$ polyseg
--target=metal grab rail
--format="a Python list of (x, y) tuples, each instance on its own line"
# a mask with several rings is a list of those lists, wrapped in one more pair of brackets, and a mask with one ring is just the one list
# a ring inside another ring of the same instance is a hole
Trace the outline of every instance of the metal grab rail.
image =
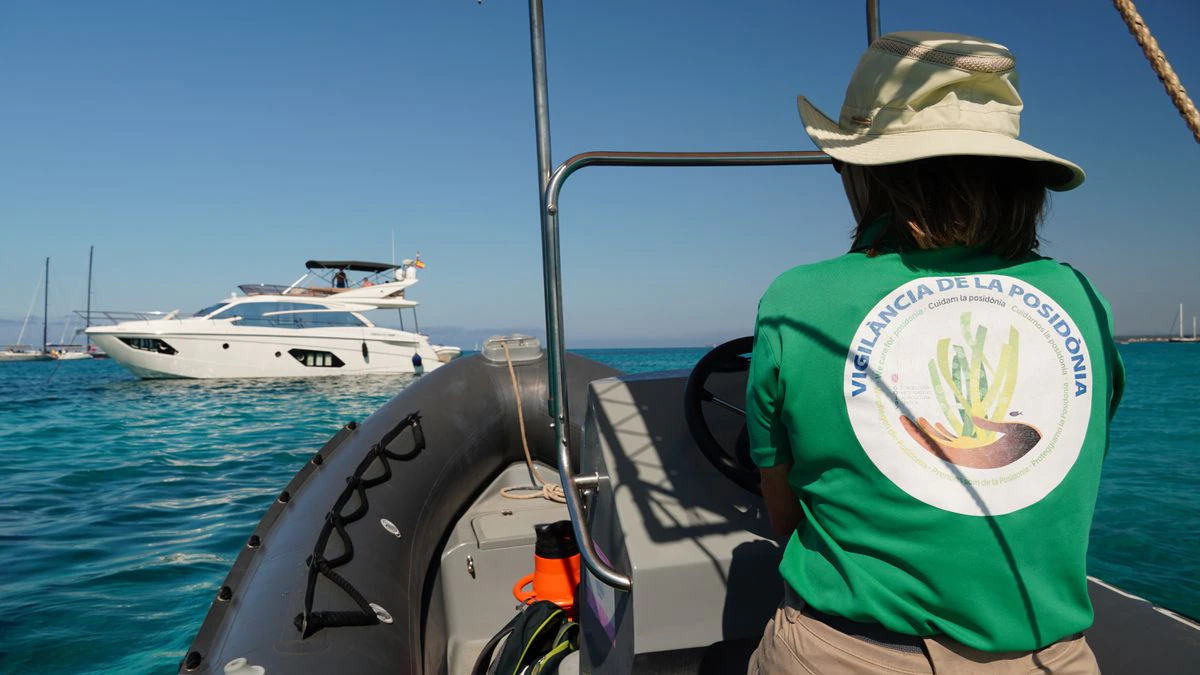
[(552, 173), (545, 200), (547, 208), (551, 215), (557, 215), (559, 193), (567, 178), (576, 171), (587, 166), (638, 166), (673, 167), (767, 166), (829, 164), (832, 160), (827, 154), (817, 151), (710, 152), (639, 152), (593, 151), (575, 155), (558, 166)]
[[(678, 153), (660, 152), (589, 152), (573, 156), (551, 172), (549, 109), (542, 0), (529, 0), (531, 48), (539, 185), (539, 198), (547, 333), (548, 381), (551, 396), (550, 409), (555, 435), (558, 470), (570, 519), (584, 565), (601, 582), (618, 590), (629, 591), (632, 587), (631, 579), (598, 558), (588, 526), (583, 518), (579, 489), (598, 488), (604, 479), (597, 475), (575, 477), (570, 463), (568, 402), (566, 392), (565, 359), (557, 198), (568, 176), (586, 166), (761, 166), (827, 164), (832, 160), (823, 153), (815, 151)], [(867, 0), (868, 44), (879, 35), (878, 0)]]
[[(110, 325), (95, 323), (97, 315), (114, 324), (129, 321), (150, 321), (174, 319), (179, 315), (178, 309), (172, 312), (158, 311), (97, 310), (95, 310), (90, 310), (92, 322), (90, 326), (97, 326)], [(86, 310), (73, 310), (73, 314), (86, 319), (88, 315)]]
[(554, 272), (546, 287), (548, 371), (550, 376), (551, 402), (550, 410), (554, 419), (558, 471), (569, 515), (584, 565), (603, 583), (617, 589), (627, 591), (631, 589), (631, 579), (598, 558), (587, 523), (582, 518), (582, 506), (579, 494), (580, 487), (597, 487), (601, 479), (596, 475), (577, 480), (572, 469), (569, 456), (565, 364), (565, 348), (562, 323), (562, 303), (559, 240), (558, 232), (559, 194), (567, 178), (579, 169), (589, 166), (655, 166), (660, 167), (765, 166), (830, 164), (830, 156), (817, 151), (742, 152), (607, 152), (597, 151), (580, 154), (570, 158), (554, 170), (542, 200), (543, 242), (551, 242), (549, 249), (543, 252), (545, 266)]
[(879, 12), (878, 0), (866, 0), (867, 34), (867, 40), (868, 46), (874, 42), (880, 35), (881, 28), (881, 24)]

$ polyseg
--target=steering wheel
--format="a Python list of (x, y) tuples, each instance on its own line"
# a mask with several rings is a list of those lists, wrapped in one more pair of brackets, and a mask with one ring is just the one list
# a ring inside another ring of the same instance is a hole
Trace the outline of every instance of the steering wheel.
[[(745, 424), (745, 411), (713, 394), (707, 387), (709, 378), (715, 374), (743, 373), (748, 371), (753, 343), (752, 335), (732, 340), (718, 346), (701, 358), (692, 371), (687, 381), (684, 393), (684, 413), (688, 429), (702, 453), (717, 470), (743, 488), (756, 495), (761, 494), (760, 475), (749, 454), (749, 442)], [(742, 417), (742, 424), (733, 448), (724, 448), (712, 432), (705, 411), (712, 407), (717, 407)]]

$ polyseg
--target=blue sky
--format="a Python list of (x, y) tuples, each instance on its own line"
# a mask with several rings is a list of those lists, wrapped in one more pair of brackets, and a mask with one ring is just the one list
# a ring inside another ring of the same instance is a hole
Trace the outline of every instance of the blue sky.
[[(195, 310), (229, 294), (241, 282), (293, 282), (311, 257), (390, 260), (393, 230), (398, 258), (420, 251), (429, 264), (411, 297), (422, 301), (421, 324), (435, 338), (469, 344), (480, 334), (541, 328), (543, 322), (527, 7), (517, 0), (395, 2), (26, 2), (0, 3), (0, 229), (8, 274), (0, 296), (0, 340), (14, 340), (47, 256), (52, 257), (51, 317), (83, 307), (88, 245), (96, 245), (94, 308)], [(1192, 220), (1200, 151), (1114, 9), (1106, 2), (884, 2), (883, 30), (928, 29), (976, 34), (1007, 44), (1017, 55), (1026, 107), (1021, 137), (1081, 164), (1090, 176), (1082, 189), (1055, 197), (1043, 251), (1087, 272), (1114, 305), (1119, 334), (1165, 332), (1183, 301), (1189, 326), (1200, 305), (1196, 270), (1200, 235)], [(861, 2), (548, 1), (546, 6), (554, 162), (586, 150), (811, 150), (794, 107), (799, 92), (834, 115), (865, 39)], [(702, 345), (750, 332), (757, 299), (774, 276), (792, 266), (842, 253), (852, 224), (836, 175), (825, 167), (756, 169), (591, 169), (576, 175), (564, 191), (562, 225), (568, 343), (575, 345)], [(1139, 7), (1185, 84), (1200, 93), (1199, 4), (1185, 0), (1141, 0)]]

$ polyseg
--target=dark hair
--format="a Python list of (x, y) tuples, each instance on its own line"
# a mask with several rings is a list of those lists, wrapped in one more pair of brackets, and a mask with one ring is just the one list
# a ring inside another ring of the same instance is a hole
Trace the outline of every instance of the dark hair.
[[(870, 255), (876, 254), (879, 246), (889, 246), (901, 250), (928, 249), (959, 245), (981, 246), (1006, 259), (1021, 258), (1039, 247), (1038, 229), (1048, 204), (1047, 193), (1043, 179), (1030, 161), (1015, 158), (975, 156), (946, 156), (890, 165), (867, 166), (856, 165), (855, 170), (862, 172), (866, 183), (862, 217), (855, 233), (855, 240), (868, 246)], [(863, 242), (862, 237), (867, 226), (884, 215), (890, 216), (885, 230), (872, 242)]]

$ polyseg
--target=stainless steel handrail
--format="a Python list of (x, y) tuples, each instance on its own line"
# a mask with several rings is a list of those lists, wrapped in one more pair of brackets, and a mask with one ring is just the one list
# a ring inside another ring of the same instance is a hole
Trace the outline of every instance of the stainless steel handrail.
[(598, 558), (587, 523), (583, 519), (579, 488), (570, 463), (565, 369), (565, 346), (561, 320), (562, 308), (558, 218), (559, 214), (559, 194), (567, 178), (576, 171), (587, 166), (653, 166), (658, 167), (761, 166), (827, 164), (832, 161), (826, 154), (815, 151), (726, 152), (607, 152), (597, 151), (575, 155), (558, 166), (553, 173), (542, 199), (543, 242), (552, 242), (551, 247), (543, 251), (548, 267), (554, 270), (554, 278), (546, 283), (547, 329), (552, 416), (556, 419), (555, 432), (559, 476), (564, 492), (569, 515), (584, 564), (602, 582), (620, 590), (631, 590), (631, 579)]
[[(558, 472), (565, 496), (567, 509), (584, 565), (602, 583), (622, 591), (632, 590), (632, 579), (598, 558), (588, 525), (583, 518), (580, 487), (597, 488), (604, 478), (593, 475), (576, 480), (570, 460), (569, 445), (569, 421), (565, 366), (565, 343), (563, 323), (559, 231), (559, 194), (567, 178), (576, 171), (587, 166), (763, 166), (826, 164), (832, 161), (825, 153), (814, 151), (748, 152), (591, 152), (575, 155), (550, 172), (551, 157), (547, 76), (542, 0), (529, 0), (532, 68), (533, 72), (539, 185), (539, 198), (547, 336), (549, 404), (555, 437)], [(872, 41), (879, 33), (877, 0), (867, 0), (868, 36)]]
[(881, 28), (881, 24), (878, 0), (867, 0), (866, 4), (867, 36), (868, 46), (872, 43), (880, 36)]
[(577, 170), (590, 166), (704, 167), (767, 166), (822, 164), (831, 164), (831, 158), (824, 153), (817, 151), (710, 152), (643, 152), (593, 151), (575, 155), (558, 166), (552, 174), (544, 202), (551, 215), (557, 215), (559, 193), (567, 178)]

